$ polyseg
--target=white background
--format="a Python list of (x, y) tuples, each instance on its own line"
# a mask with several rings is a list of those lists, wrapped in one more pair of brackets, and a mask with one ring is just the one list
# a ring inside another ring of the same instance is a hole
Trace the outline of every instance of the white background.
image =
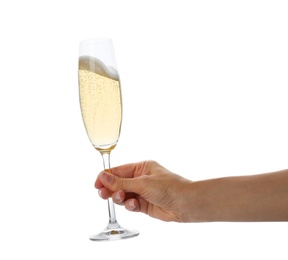
[(106, 201), (101, 200), (93, 186), (95, 178), (102, 169), (101, 156), (93, 149), (86, 135), (79, 110), (77, 69), (79, 40), (107, 36), (113, 39), (122, 84), (124, 115), (122, 131), (118, 145), (111, 155), (112, 166), (153, 158), (170, 170), (193, 180), (268, 172), (287, 168), (288, 126), (287, 120), (288, 52), (288, 1), (204, 1), (158, 1), (106, 0), (56, 1), (11, 0), (0, 3), (0, 132), (0, 259), (97, 259), (101, 256), (107, 259), (154, 259), (158, 258), (219, 259), (287, 259), (287, 223), (219, 223), (183, 224), (162, 222), (138, 213), (131, 213), (117, 206), (116, 211), (118, 220), (123, 226), (140, 230), (140, 236), (133, 239), (108, 243), (89, 242), (88, 236), (104, 228), (108, 219)]

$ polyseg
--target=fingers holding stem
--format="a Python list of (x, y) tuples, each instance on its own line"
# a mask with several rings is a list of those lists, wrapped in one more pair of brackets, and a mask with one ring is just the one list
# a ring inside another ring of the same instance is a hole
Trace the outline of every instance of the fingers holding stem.
[(137, 199), (133, 196), (133, 194), (128, 193), (126, 194), (123, 190), (119, 190), (115, 192), (112, 192), (107, 189), (108, 188), (103, 187), (98, 190), (98, 192), (99, 196), (103, 199), (107, 199), (111, 196), (115, 204), (122, 205), (124, 205), (127, 210), (132, 211), (139, 211), (139, 203)]

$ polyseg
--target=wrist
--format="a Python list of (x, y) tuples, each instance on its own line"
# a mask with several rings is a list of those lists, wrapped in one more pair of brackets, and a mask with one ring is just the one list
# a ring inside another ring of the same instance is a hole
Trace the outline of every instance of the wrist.
[(181, 222), (209, 222), (218, 220), (219, 208), (217, 205), (219, 198), (221, 202), (221, 192), (219, 192), (219, 188), (221, 189), (222, 178), (220, 179), (214, 179), (201, 181), (191, 182), (187, 185), (186, 190), (184, 190), (184, 193), (181, 214)]
[(202, 198), (199, 191), (200, 191), (199, 183), (197, 182), (187, 182), (185, 186), (184, 184), (182, 189), (181, 196), (179, 196), (180, 202), (181, 203), (178, 203), (179, 207), (178, 212), (178, 216), (179, 222), (199, 222), (203, 221), (202, 210), (201, 211), (202, 205), (201, 207), (202, 202), (200, 201)]

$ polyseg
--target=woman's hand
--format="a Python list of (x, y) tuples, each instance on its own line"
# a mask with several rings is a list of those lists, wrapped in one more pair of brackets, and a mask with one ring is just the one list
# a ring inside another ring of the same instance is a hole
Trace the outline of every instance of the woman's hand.
[(183, 208), (189, 192), (191, 193), (189, 185), (193, 182), (171, 172), (163, 167), (155, 161), (144, 161), (138, 163), (128, 164), (112, 168), (111, 170), (112, 174), (107, 172), (101, 172), (96, 179), (95, 186), (99, 191), (99, 195), (104, 199), (111, 197), (116, 204), (124, 205), (127, 210), (138, 212), (142, 212), (152, 217), (167, 221), (174, 221), (181, 222), (185, 221), (185, 216), (183, 216)]

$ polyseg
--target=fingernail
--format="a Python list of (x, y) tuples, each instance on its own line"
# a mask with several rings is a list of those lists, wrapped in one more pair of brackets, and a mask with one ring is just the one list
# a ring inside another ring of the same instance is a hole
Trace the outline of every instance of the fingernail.
[(98, 190), (98, 194), (102, 199), (101, 190), (101, 189)]
[(116, 191), (115, 195), (115, 199), (119, 201), (121, 200), (121, 198), (118, 191), (117, 193)]
[(104, 172), (103, 175), (102, 174), (104, 180), (109, 183), (112, 183), (113, 177), (110, 173)]
[(135, 208), (135, 204), (134, 200), (130, 200), (129, 202), (129, 206), (133, 209)]

